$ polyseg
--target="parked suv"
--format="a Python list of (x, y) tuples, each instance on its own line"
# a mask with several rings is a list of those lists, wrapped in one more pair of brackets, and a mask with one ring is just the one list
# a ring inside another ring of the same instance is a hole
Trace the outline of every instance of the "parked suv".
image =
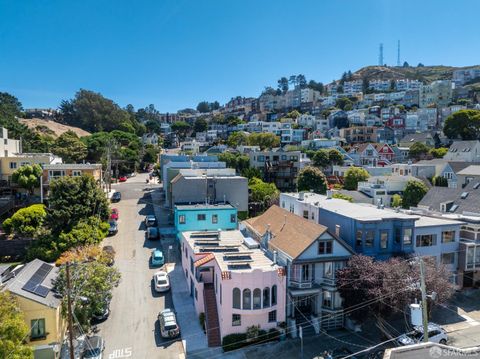
[(174, 338), (180, 335), (180, 328), (177, 323), (176, 318), (175, 312), (171, 309), (168, 308), (163, 310), (159, 313), (158, 317), (160, 328), (160, 333), (163, 338)]
[[(423, 326), (415, 326), (413, 331), (409, 333), (404, 334), (397, 339), (398, 344), (403, 345), (409, 345), (419, 343), (423, 341), (424, 331)], [(434, 323), (428, 323), (428, 336), (429, 342), (431, 342), (443, 344), (447, 344), (448, 337), (444, 329), (438, 325)]]

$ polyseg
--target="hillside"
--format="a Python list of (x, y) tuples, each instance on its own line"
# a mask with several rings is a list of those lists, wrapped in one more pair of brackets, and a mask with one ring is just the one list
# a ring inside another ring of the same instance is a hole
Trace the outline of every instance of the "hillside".
[(46, 134), (50, 135), (56, 138), (65, 132), (70, 130), (76, 133), (80, 137), (88, 136), (90, 133), (84, 130), (77, 127), (70, 126), (58, 123), (54, 121), (36, 118), (31, 119), (19, 119), (20, 123), (27, 125), (31, 129), (39, 133)]
[(480, 69), (480, 65), (461, 67), (443, 66), (408, 67), (393, 67), (371, 66), (364, 67), (352, 74), (352, 80), (361, 80), (366, 77), (369, 80), (379, 79), (383, 80), (400, 79), (414, 79), (429, 83), (438, 80), (451, 79), (454, 70), (465, 69)]

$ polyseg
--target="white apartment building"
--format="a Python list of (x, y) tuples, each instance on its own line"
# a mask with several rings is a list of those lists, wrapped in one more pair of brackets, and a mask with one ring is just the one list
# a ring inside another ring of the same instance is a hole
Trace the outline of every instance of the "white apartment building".
[(10, 139), (8, 136), (8, 131), (7, 129), (2, 127), (0, 131), (1, 138), (0, 141), (0, 157), (9, 157), (13, 155), (13, 154), (22, 153), (20, 140)]
[(395, 88), (398, 92), (399, 91), (418, 90), (422, 84), (423, 83), (417, 80), (404, 79), (400, 79), (395, 81)]
[(419, 105), (422, 109), (430, 105), (435, 105), (438, 107), (446, 107), (452, 100), (453, 90), (453, 86), (452, 81), (448, 80), (438, 80), (440, 81), (435, 81), (428, 85), (422, 85), (419, 90)]

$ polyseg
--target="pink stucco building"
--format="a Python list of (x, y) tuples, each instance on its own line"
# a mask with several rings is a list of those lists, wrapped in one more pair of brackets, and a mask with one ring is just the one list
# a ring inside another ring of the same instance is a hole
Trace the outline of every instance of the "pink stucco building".
[(180, 236), (182, 255), (182, 265), (194, 302), (197, 313), (205, 313), (207, 334), (209, 346), (219, 346), (222, 338), (226, 335), (234, 333), (244, 333), (249, 326), (258, 325), (265, 331), (276, 327), (285, 320), (286, 280), (284, 269), (271, 261), (259, 247), (258, 243), (242, 234), (238, 229), (228, 231), (182, 232)]

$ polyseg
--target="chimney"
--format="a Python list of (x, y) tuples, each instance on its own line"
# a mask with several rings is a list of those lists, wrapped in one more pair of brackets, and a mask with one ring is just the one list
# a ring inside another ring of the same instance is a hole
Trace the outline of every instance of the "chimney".
[(326, 193), (326, 198), (328, 199), (332, 199), (332, 190), (327, 190)]
[(302, 191), (298, 193), (300, 194), (299, 195), (298, 199), (301, 201), (305, 200), (304, 199), (304, 195), (305, 195), (303, 191)]
[(273, 260), (274, 264), (277, 264), (277, 252), (275, 249), (273, 252)]

